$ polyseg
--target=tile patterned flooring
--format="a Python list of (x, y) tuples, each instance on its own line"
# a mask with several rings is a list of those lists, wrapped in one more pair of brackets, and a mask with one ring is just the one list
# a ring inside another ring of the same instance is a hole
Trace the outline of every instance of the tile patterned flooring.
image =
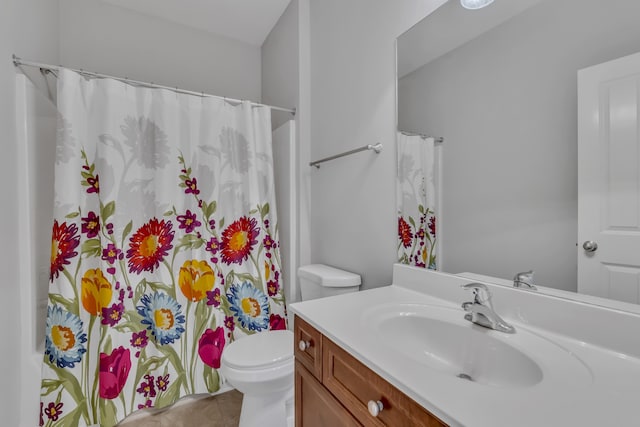
[(119, 423), (117, 427), (199, 427), (203, 426), (210, 427), (238, 427), (242, 400), (242, 393), (233, 390), (222, 394), (198, 399), (191, 402), (179, 404), (159, 410), (150, 411), (149, 415), (143, 416), (136, 413)]

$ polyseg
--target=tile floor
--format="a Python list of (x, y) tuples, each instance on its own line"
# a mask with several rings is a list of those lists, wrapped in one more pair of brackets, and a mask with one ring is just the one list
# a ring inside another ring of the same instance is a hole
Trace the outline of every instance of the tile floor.
[(175, 405), (161, 410), (150, 411), (149, 415), (143, 416), (137, 413), (119, 423), (117, 427), (199, 427), (203, 426), (210, 427), (238, 427), (242, 400), (242, 393), (233, 390), (216, 396), (204, 397), (194, 401)]

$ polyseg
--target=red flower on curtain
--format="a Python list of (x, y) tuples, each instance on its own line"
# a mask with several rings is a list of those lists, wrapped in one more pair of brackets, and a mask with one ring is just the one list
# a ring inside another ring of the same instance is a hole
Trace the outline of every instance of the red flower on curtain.
[(50, 272), (50, 281), (53, 281), (54, 277), (58, 277), (60, 272), (64, 270), (64, 266), (70, 264), (69, 260), (79, 253), (74, 249), (79, 245), (80, 239), (77, 225), (64, 222), (60, 224), (54, 219), (52, 235)]
[(433, 216), (429, 219), (428, 227), (430, 231), (430, 233), (434, 238), (436, 235), (436, 218), (437, 217)]
[(410, 225), (402, 217), (398, 217), (398, 235), (404, 247), (407, 248), (411, 246), (413, 238), (413, 234), (412, 234)]
[(149, 222), (140, 227), (130, 239), (130, 248), (127, 252), (128, 263), (130, 273), (134, 272), (139, 274), (143, 271), (152, 272), (168, 254), (168, 251), (173, 248), (172, 241), (174, 237), (174, 231), (172, 231), (172, 223), (168, 221), (152, 218)]
[(214, 331), (209, 328), (204, 333), (198, 341), (198, 353), (202, 361), (207, 365), (218, 370), (220, 367), (220, 363), (222, 354), (225, 344), (225, 336), (223, 327), (219, 327)]
[(257, 242), (259, 232), (256, 219), (243, 216), (228, 226), (222, 233), (222, 261), (227, 264), (235, 263), (240, 264), (247, 259), (253, 247)]
[(114, 349), (111, 354), (100, 353), (99, 372), (99, 394), (101, 398), (108, 399), (114, 399), (120, 394), (126, 383), (131, 366), (130, 354), (129, 350), (121, 346)]

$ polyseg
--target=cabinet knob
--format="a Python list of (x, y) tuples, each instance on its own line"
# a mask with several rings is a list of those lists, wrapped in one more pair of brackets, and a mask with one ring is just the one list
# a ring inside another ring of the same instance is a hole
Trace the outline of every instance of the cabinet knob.
[(299, 347), (300, 351), (305, 351), (309, 348), (311, 347), (311, 343), (309, 341), (301, 340), (300, 340), (298, 344), (298, 349)]
[(367, 405), (368, 409), (368, 411), (373, 417), (377, 417), (384, 408), (383, 403), (379, 401), (370, 400)]

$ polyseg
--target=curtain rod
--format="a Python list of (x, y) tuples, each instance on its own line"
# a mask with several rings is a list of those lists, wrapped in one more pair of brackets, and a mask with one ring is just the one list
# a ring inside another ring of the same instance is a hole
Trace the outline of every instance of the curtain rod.
[(443, 143), (445, 138), (441, 137), (437, 137), (431, 136), (424, 134), (406, 131), (398, 131), (401, 133), (407, 136), (418, 136), (422, 138), (423, 139), (429, 138), (433, 138), (435, 143)]
[[(103, 74), (60, 66), (51, 65), (47, 64), (24, 60), (18, 57), (14, 53), (13, 58), (13, 62), (15, 67), (24, 66), (35, 67), (53, 72), (64, 68), (78, 73), (87, 76), (112, 79), (123, 82), (145, 87), (163, 89), (169, 90), (178, 93), (204, 97), (209, 97), (221, 99), (233, 103), (242, 103), (242, 100), (215, 95), (207, 94), (203, 92), (196, 92), (157, 84), (150, 82), (146, 82)], [(293, 109), (251, 102), (251, 106), (262, 106), (267, 107), (273, 110), (281, 111), (290, 113), (296, 115), (296, 109)]]

